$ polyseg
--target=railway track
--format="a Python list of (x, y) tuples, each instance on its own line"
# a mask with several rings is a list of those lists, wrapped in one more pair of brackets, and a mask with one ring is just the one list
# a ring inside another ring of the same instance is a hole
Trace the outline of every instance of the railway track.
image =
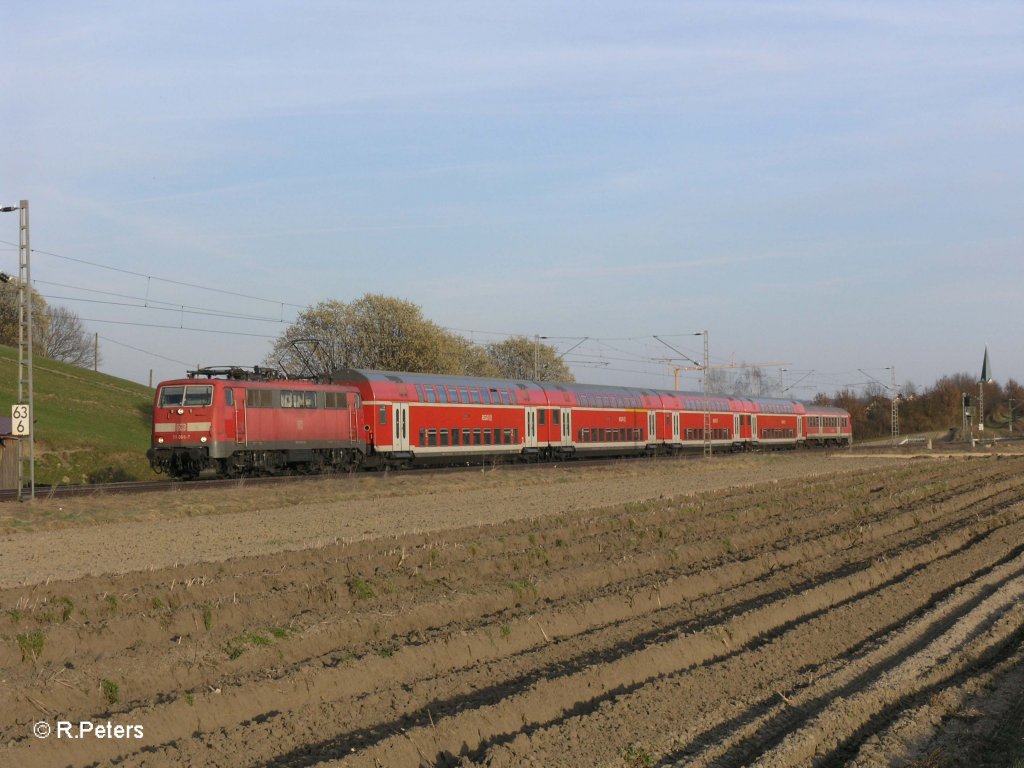
[[(57, 486), (35, 486), (36, 498), (56, 498), (77, 496), (112, 495), (166, 491), (186, 491), (192, 489), (203, 489), (253, 487), (291, 483), (313, 482), (329, 477), (361, 476), (360, 472), (347, 473), (295, 474), (233, 478), (203, 477), (197, 480), (185, 481), (167, 479), (150, 481), (104, 483)], [(502, 461), (484, 464), (471, 464), (452, 466), (427, 466), (398, 469), (383, 469), (373, 474), (387, 475), (392, 473), (417, 474), (428, 476), (474, 472), (500, 467), (504, 471), (527, 471), (536, 467), (553, 467), (567, 464), (598, 467), (616, 465), (622, 462), (637, 461), (687, 461), (704, 458), (699, 453), (671, 456), (591, 458), (572, 460), (525, 462)], [(0, 502), (16, 501), (18, 496), (17, 489), (0, 489)], [(720, 453), (715, 458), (725, 458), (736, 454)]]

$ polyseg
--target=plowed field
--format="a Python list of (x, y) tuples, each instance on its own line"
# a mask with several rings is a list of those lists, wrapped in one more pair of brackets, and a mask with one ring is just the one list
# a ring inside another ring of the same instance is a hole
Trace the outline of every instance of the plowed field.
[[(38, 520), (0, 538), (0, 765), (243, 766), (729, 766), (1024, 765), (1024, 457), (917, 459), (793, 455), (471, 473), (445, 477), (369, 476), (291, 485), (285, 491), (191, 491), (122, 498), (35, 503)], [(80, 733), (82, 724), (137, 727), (105, 738)]]

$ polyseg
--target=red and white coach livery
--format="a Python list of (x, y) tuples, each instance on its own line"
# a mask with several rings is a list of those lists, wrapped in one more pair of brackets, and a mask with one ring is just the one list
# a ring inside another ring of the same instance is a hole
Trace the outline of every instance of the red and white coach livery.
[(152, 446), (147, 454), (154, 470), (191, 479), (206, 469), (223, 476), (321, 471), (434, 463), (462, 463), (507, 457), (527, 459), (638, 455), (701, 449), (708, 443), (716, 450), (849, 445), (852, 439), (849, 414), (841, 409), (782, 399), (741, 398), (653, 389), (347, 369), (337, 370), (326, 382), (276, 378), (270, 370), (223, 368), (192, 371), (187, 379), (160, 383), (156, 394)]

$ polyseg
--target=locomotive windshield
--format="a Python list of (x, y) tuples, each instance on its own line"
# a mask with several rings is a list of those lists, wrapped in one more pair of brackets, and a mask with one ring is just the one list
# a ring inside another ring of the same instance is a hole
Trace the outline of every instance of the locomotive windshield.
[(158, 407), (174, 407), (183, 406), (198, 407), (212, 405), (213, 387), (209, 385), (190, 385), (186, 386), (179, 385), (175, 386), (166, 386), (161, 389)]

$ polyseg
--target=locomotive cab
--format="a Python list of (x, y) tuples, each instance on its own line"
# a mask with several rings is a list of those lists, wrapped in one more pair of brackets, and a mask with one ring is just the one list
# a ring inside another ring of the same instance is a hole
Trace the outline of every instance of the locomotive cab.
[(193, 478), (211, 466), (210, 448), (221, 436), (215, 426), (215, 394), (223, 398), (230, 398), (231, 389), (218, 386), (223, 382), (187, 380), (161, 383), (156, 393), (153, 424), (152, 445), (147, 455), (153, 470), (176, 477)]

